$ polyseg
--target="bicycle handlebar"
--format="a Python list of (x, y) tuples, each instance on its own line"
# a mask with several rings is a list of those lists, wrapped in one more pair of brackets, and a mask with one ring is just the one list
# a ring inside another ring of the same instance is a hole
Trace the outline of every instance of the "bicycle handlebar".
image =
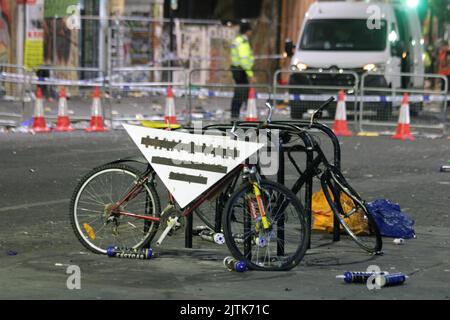
[(322, 117), (322, 112), (331, 102), (335, 100), (336, 99), (332, 96), (326, 100), (317, 110), (315, 110), (311, 117), (310, 124), (310, 126), (312, 126), (314, 122)]

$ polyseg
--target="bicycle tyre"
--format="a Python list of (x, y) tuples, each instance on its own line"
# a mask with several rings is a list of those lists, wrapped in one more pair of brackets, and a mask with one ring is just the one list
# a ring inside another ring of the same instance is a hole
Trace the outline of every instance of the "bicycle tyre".
[[(123, 181), (123, 188), (120, 189), (122, 198), (131, 187), (142, 174), (139, 170), (130, 166), (123, 164), (108, 164), (94, 168), (83, 177), (75, 188), (70, 205), (70, 217), (71, 225), (78, 239), (86, 248), (95, 253), (105, 254), (109, 245), (117, 245), (125, 247), (140, 248), (147, 246), (151, 242), (157, 231), (158, 223), (152, 222), (145, 220), (122, 216), (120, 218), (125, 225), (138, 230), (137, 224), (142, 224), (142, 231), (137, 231), (137, 233), (143, 233), (141, 237), (136, 238), (132, 241), (126, 241), (117, 237), (108, 237), (105, 235), (99, 243), (93, 243), (96, 238), (92, 239), (86, 226), (84, 225), (81, 212), (91, 213), (91, 218), (93, 217), (103, 223), (103, 227), (106, 231), (105, 215), (106, 206), (119, 201), (120, 197), (113, 199), (113, 191), (118, 189), (119, 184)], [(143, 206), (145, 213), (159, 218), (161, 210), (159, 197), (153, 184), (147, 183), (144, 187), (143, 191), (130, 201), (126, 203), (127, 209), (131, 206)], [(91, 225), (93, 222), (87, 226), (95, 233), (102, 231), (94, 229)], [(102, 192), (110, 190), (111, 194), (106, 196), (106, 200), (104, 203), (105, 196)], [(106, 190), (96, 191), (95, 186), (100, 186)], [(110, 176), (110, 183), (108, 183), (108, 173)], [(143, 213), (139, 211), (135, 213)]]
[[(327, 200), (334, 214), (346, 232), (353, 240), (359, 246), (364, 250), (372, 254), (380, 254), (382, 249), (382, 238), (375, 220), (365, 205), (365, 203), (358, 194), (345, 179), (338, 169), (331, 167), (325, 171), (321, 178), (322, 189)], [(344, 211), (340, 202), (335, 201), (337, 195), (341, 195), (344, 194), (352, 200), (352, 205), (354, 208), (354, 213), (363, 215), (363, 219), (367, 220), (368, 225), (369, 235), (361, 236), (356, 234), (347, 223)], [(333, 194), (333, 198), (332, 198), (328, 188), (330, 188)], [(374, 237), (372, 241), (370, 240)]]
[[(252, 185), (244, 184), (232, 194), (223, 215), (223, 226), (226, 243), (234, 258), (245, 261), (249, 269), (267, 271), (284, 271), (292, 269), (299, 264), (306, 252), (310, 231), (307, 225), (307, 219), (303, 206), (295, 195), (283, 185), (269, 180), (261, 180), (260, 185), (263, 201), (267, 216), (271, 223), (271, 228), (266, 235), (266, 251), (262, 259), (259, 258), (259, 249), (262, 245), (256, 245), (261, 237), (261, 231), (257, 232), (258, 219), (249, 219), (249, 213), (245, 205), (239, 203), (242, 199), (246, 200), (246, 193), (250, 193)], [(244, 208), (241, 222), (239, 222), (237, 208)], [(271, 209), (274, 200), (277, 205), (272, 208), (281, 210), (274, 214)], [(241, 244), (237, 242), (239, 232), (242, 228)], [(271, 191), (279, 193), (280, 198), (274, 197)], [(286, 212), (290, 204), (292, 208), (291, 212)], [(285, 199), (289, 202), (284, 206), (284, 200), (278, 199)], [(293, 240), (287, 244), (287, 240)], [(254, 225), (249, 227), (249, 223)], [(299, 234), (295, 234), (298, 230)]]

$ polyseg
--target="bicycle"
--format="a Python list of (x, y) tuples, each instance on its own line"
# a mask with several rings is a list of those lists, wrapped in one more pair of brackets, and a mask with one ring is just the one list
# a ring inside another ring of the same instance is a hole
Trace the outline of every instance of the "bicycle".
[[(347, 233), (361, 248), (370, 253), (375, 254), (381, 254), (382, 246), (382, 238), (375, 220), (370, 212), (367, 208), (363, 199), (347, 181), (336, 164), (331, 164), (328, 160), (316, 139), (307, 131), (297, 125), (291, 125), (301, 131), (309, 141), (308, 148), (316, 154), (311, 163), (302, 173), (296, 165), (296, 169), (301, 175), (292, 188), (292, 192), (297, 194), (307, 180), (315, 177), (319, 178), (324, 195), (334, 215)], [(317, 129), (318, 120), (322, 117), (322, 111), (334, 100), (330, 98), (312, 114), (307, 129), (311, 129), (314, 125)], [(357, 235), (349, 225), (350, 220), (352, 216), (367, 225), (368, 235)], [(328, 135), (333, 141), (333, 145), (338, 148), (339, 146), (338, 140), (332, 130), (326, 129)], [(346, 206), (350, 209), (347, 211), (343, 210)], [(347, 197), (342, 197), (343, 194)]]
[(226, 244), (234, 257), (239, 260), (244, 260), (250, 269), (261, 270), (288, 270), (298, 265), (306, 252), (309, 233), (305, 212), (301, 203), (289, 189), (275, 182), (262, 179), (254, 165), (241, 164), (227, 174), (203, 194), (181, 210), (170, 193), (168, 205), (161, 211), (159, 198), (154, 186), (155, 172), (149, 163), (143, 173), (133, 167), (117, 162), (95, 168), (82, 178), (75, 190), (71, 200), (70, 213), (71, 224), (78, 239), (85, 247), (94, 252), (104, 254), (111, 244), (138, 249), (149, 245), (157, 234), (159, 227), (164, 227), (155, 244), (161, 245), (166, 236), (175, 234), (183, 225), (184, 218), (193, 213), (205, 201), (216, 196), (241, 176), (243, 183), (235, 188), (226, 203), (222, 220), (223, 232)]
[[(276, 129), (284, 131), (283, 143), (288, 143), (295, 135), (304, 141), (304, 146), (296, 146), (290, 149), (288, 156), (291, 162), (299, 175), (299, 177), (291, 189), (294, 194), (298, 194), (302, 188), (309, 181), (316, 177), (319, 178), (321, 186), (327, 201), (334, 215), (349, 236), (364, 250), (373, 254), (380, 254), (382, 249), (382, 239), (377, 225), (373, 217), (366, 207), (365, 202), (362, 198), (351, 186), (340, 171), (340, 149), (338, 139), (332, 130), (318, 122), (322, 115), (322, 112), (335, 98), (330, 98), (319, 107), (311, 116), (310, 120), (306, 122), (302, 121), (271, 121), (272, 105), (266, 104), (270, 110), (268, 120), (262, 123), (248, 122), (240, 122), (237, 127), (244, 128), (267, 129), (272, 130)], [(325, 155), (318, 142), (310, 132), (313, 128), (322, 131), (329, 136), (333, 143), (335, 159), (334, 164), (330, 163)], [(311, 153), (311, 160), (303, 172), (302, 172), (290, 153), (293, 151), (303, 151)], [(352, 217), (367, 223), (368, 235), (358, 235), (353, 231), (349, 225), (349, 219)], [(219, 125), (212, 125), (207, 128), (229, 128), (229, 126)], [(306, 195), (306, 202), (311, 203), (312, 192)], [(308, 225), (311, 226), (311, 218), (309, 215), (308, 220)], [(345, 195), (345, 201), (341, 200), (341, 195)], [(347, 212), (343, 209), (346, 207), (351, 209)], [(219, 209), (215, 214), (221, 214)], [(216, 232), (218, 228), (216, 224)]]

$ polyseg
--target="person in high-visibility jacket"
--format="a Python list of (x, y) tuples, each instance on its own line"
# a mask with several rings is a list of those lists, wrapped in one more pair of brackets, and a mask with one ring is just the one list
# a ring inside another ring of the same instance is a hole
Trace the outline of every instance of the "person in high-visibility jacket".
[[(243, 103), (247, 101), (249, 88), (248, 85), (249, 85), (254, 74), (252, 70), (254, 63), (254, 55), (249, 40), (252, 31), (249, 22), (242, 22), (240, 25), (239, 34), (233, 41), (231, 45), (231, 67), (233, 79), (237, 85), (234, 90), (234, 94), (231, 105), (231, 118), (239, 118), (240, 110)], [(238, 87), (241, 85), (247, 87)]]

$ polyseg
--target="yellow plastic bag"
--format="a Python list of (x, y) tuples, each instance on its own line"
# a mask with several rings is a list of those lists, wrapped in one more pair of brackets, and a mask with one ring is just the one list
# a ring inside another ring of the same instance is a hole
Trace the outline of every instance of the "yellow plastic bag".
[[(312, 201), (312, 214), (313, 224), (312, 226), (313, 230), (325, 231), (329, 233), (333, 233), (333, 213), (331, 207), (330, 207), (322, 190), (313, 194)], [(369, 234), (368, 221), (359, 210), (346, 219), (345, 220), (347, 224), (356, 235), (365, 235)], [(352, 199), (348, 197), (345, 193), (341, 193), (340, 199), (344, 212), (349, 212), (355, 207)], [(342, 225), (339, 226), (342, 233), (344, 230)], [(330, 193), (333, 199), (331, 192)]]

